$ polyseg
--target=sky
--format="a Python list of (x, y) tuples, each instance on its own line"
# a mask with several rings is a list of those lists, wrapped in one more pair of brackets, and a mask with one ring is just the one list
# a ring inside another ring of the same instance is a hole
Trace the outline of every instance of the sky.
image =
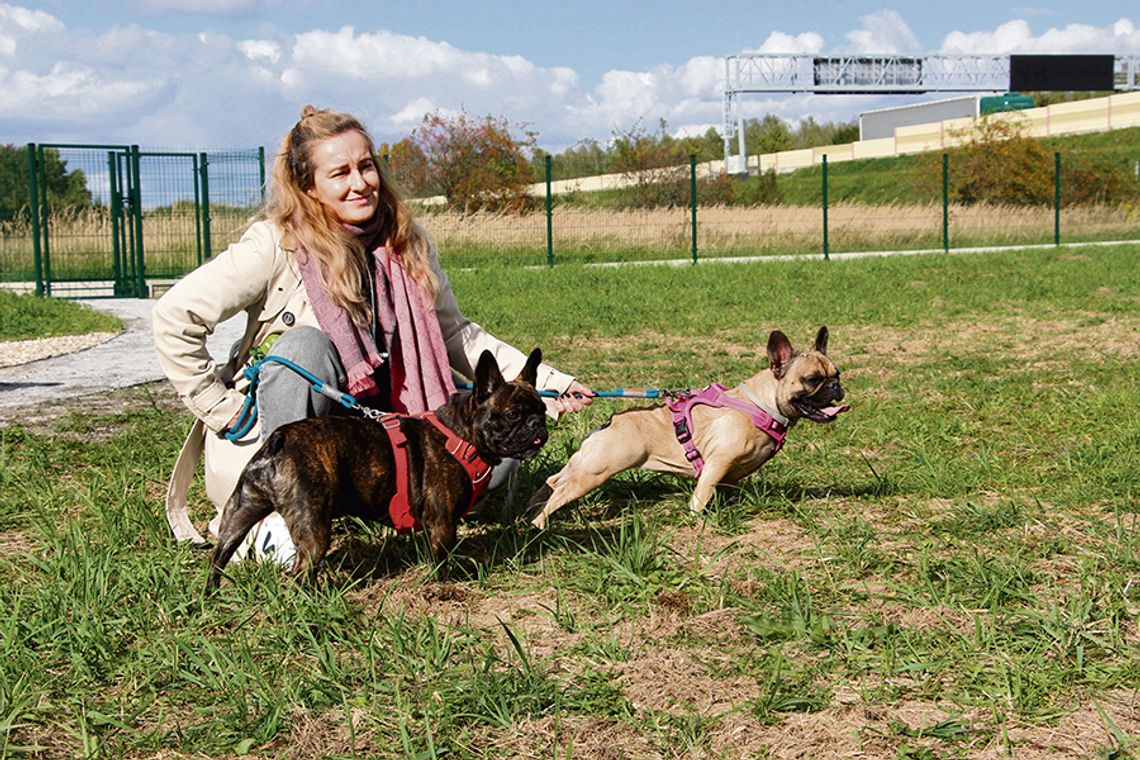
[[(504, 117), (518, 133), (536, 131), (538, 145), (554, 153), (587, 138), (603, 142), (640, 127), (655, 132), (662, 118), (673, 135), (698, 134), (722, 124), (725, 57), (743, 52), (834, 54), (865, 53), (895, 54), (1053, 52), (1140, 54), (1140, 8), (1135, 2), (1051, 0), (965, 0), (881, 5), (821, 0), (812, 3), (763, 0), (610, 0), (527, 0), (415, 0), (364, 2), (297, 0), (48, 0), (20, 3), (0, 2), (0, 143), (46, 142), (136, 144), (151, 150), (220, 150), (264, 146), (272, 152), (307, 103), (354, 113), (381, 143), (405, 138), (430, 113)], [(808, 114), (820, 122), (853, 120), (861, 111), (901, 104), (899, 97), (755, 94), (740, 100), (745, 117), (774, 114), (794, 123)]]

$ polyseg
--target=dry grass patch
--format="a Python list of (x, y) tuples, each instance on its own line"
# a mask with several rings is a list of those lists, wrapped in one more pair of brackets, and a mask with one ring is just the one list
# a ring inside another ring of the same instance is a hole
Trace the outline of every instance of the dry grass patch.
[(700, 525), (687, 525), (677, 528), (671, 537), (670, 544), (679, 556), (687, 557), (702, 576), (709, 578), (730, 577), (746, 573), (749, 567), (761, 566), (772, 569), (796, 569), (805, 567), (813, 561), (809, 555), (815, 548), (815, 542), (806, 530), (786, 518), (761, 518), (751, 520), (744, 531), (730, 535), (721, 535)]

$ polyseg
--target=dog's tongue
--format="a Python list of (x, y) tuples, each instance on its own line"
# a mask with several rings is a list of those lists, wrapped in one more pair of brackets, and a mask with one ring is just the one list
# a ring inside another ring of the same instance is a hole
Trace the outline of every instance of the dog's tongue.
[(821, 408), (819, 411), (829, 419), (833, 419), (840, 414), (849, 410), (851, 406), (847, 405), (840, 406), (832, 406)]

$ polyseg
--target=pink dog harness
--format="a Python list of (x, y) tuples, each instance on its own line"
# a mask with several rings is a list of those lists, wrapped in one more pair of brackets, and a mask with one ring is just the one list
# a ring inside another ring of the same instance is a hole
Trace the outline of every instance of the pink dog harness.
[(777, 419), (770, 413), (756, 404), (734, 399), (726, 395), (726, 387), (718, 383), (714, 383), (701, 391), (674, 398), (667, 402), (672, 414), (675, 435), (685, 452), (685, 457), (692, 465), (699, 476), (704, 465), (703, 457), (693, 442), (693, 424), (691, 412), (693, 406), (701, 404), (717, 407), (726, 407), (738, 410), (750, 416), (754, 425), (768, 435), (774, 442), (774, 455), (782, 448), (787, 434), (787, 424)]

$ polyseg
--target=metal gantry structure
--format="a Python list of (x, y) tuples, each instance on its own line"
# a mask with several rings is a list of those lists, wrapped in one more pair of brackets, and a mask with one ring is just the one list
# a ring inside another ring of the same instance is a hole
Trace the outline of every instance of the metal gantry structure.
[[(864, 54), (829, 56), (793, 54), (741, 53), (726, 58), (723, 131), (726, 169), (731, 173), (743, 172), (745, 151), (740, 96), (750, 93), (887, 94), (919, 94), (929, 92), (1006, 92), (1010, 85), (1010, 54), (919, 55), (870, 55)], [(1140, 55), (1116, 55), (1114, 67), (1114, 89), (1121, 91), (1140, 89)], [(733, 136), (737, 138), (739, 155), (731, 156)]]

